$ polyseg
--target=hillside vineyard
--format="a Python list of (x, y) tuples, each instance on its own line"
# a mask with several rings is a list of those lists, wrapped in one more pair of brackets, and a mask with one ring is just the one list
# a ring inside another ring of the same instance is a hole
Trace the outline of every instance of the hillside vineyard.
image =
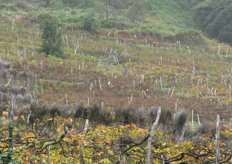
[(0, 0), (0, 163), (7, 164), (13, 163), (66, 164), (93, 164), (141, 164), (170, 164), (185, 163), (189, 164), (232, 163), (232, 124), (231, 120), (232, 108), (232, 67), (231, 40), (232, 32), (230, 20), (232, 3), (228, 0), (209, 1), (205, 0), (95, 0), (43, 0), (39, 1), (29, 0)]

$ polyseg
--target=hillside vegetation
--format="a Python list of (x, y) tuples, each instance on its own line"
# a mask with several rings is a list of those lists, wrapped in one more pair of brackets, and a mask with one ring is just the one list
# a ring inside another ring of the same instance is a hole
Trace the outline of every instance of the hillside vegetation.
[(210, 37), (215, 38), (222, 42), (230, 43), (231, 45), (232, 41), (231, 36), (232, 36), (231, 32), (232, 28), (231, 20), (232, 16), (231, 12), (232, 6), (232, 2), (228, 0), (222, 0), (218, 1), (213, 0), (209, 1), (204, 1), (198, 4), (198, 5), (194, 7), (194, 19), (198, 27), (205, 33)]
[[(211, 9), (203, 10), (204, 5), (218, 7), (219, 1), (185, 0), (95, 0), (46, 0), (42, 1), (24, 0), (0, 0), (0, 129), (0, 162), (7, 163), (13, 161), (20, 163), (141, 163), (147, 162), (148, 141), (151, 141), (151, 163), (214, 163), (216, 159), (216, 151), (220, 150), (220, 163), (228, 163), (231, 159), (232, 152), (231, 148), (232, 132), (231, 126), (232, 88), (232, 59), (231, 46), (216, 40), (210, 40), (207, 36), (217, 39), (219, 36), (207, 29), (215, 30), (212, 24), (217, 24), (216, 17)], [(152, 141), (150, 130), (157, 117), (160, 106), (161, 112), (159, 123)], [(215, 138), (217, 113), (220, 115), (220, 142)], [(211, 12), (216, 22), (210, 23), (213, 18), (196, 16), (199, 11)], [(224, 0), (220, 4), (229, 7), (228, 2)], [(227, 29), (227, 25), (223, 24), (220, 29)], [(209, 25), (202, 26), (201, 20)], [(217, 31), (219, 35), (224, 35), (222, 31)]]

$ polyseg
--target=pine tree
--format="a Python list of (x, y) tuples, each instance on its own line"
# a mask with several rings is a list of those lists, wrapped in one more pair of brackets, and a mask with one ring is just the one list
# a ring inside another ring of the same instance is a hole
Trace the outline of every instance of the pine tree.
[(41, 52), (43, 52), (47, 55), (53, 55), (57, 57), (64, 57), (63, 51), (61, 33), (59, 29), (58, 31), (58, 23), (57, 19), (49, 15), (46, 15), (42, 16), (43, 19), (41, 23), (41, 29), (43, 33), (42, 36), (42, 42), (43, 40)]
[(146, 0), (135, 0), (131, 6), (129, 8), (126, 14), (126, 16), (134, 22), (138, 20), (142, 20), (141, 19), (145, 14), (145, 10)]

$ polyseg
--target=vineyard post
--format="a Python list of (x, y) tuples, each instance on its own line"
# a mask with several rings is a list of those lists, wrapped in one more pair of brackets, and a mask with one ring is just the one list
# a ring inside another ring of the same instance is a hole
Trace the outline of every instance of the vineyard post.
[(154, 136), (154, 132), (155, 132), (157, 125), (158, 127), (159, 118), (160, 120), (161, 111), (161, 107), (159, 107), (157, 113), (156, 119), (154, 123), (153, 124), (152, 129), (150, 135), (148, 139), (147, 154), (146, 164), (150, 164), (151, 163), (150, 159), (151, 161), (151, 146), (152, 140)]
[(17, 33), (16, 31), (17, 39), (18, 44), (19, 42), (19, 31), (17, 26)]
[(219, 43), (217, 55), (220, 55), (221, 47), (221, 45)]
[(136, 88), (135, 79), (134, 81), (133, 79), (133, 85), (134, 91)]
[(31, 114), (31, 110), (30, 110), (29, 114), (28, 114), (26, 126), (26, 131), (28, 131), (29, 127), (30, 120)]
[(48, 146), (48, 164), (51, 164), (50, 151), (50, 146)]
[[(83, 149), (83, 145), (82, 143), (80, 150), (80, 164), (84, 164), (84, 157), (82, 149)], [(83, 131), (84, 134), (86, 134), (88, 129), (89, 120), (87, 119), (86, 119)]]
[(88, 96), (87, 101), (87, 106), (91, 105), (90, 104), (90, 98)]
[(75, 55), (78, 51), (79, 47), (79, 41), (77, 41), (76, 47), (74, 51)]
[(181, 133), (180, 140), (181, 142), (184, 138), (184, 136), (187, 126), (187, 120), (186, 120), (183, 128)]
[(13, 76), (12, 74), (8, 82), (5, 86), (6, 87), (8, 87), (13, 77)]
[(44, 93), (43, 90), (42, 79), (39, 80), (41, 88), (41, 93), (43, 94)]
[(102, 90), (101, 79), (99, 77), (99, 84), (100, 90)]
[(65, 102), (67, 106), (68, 104), (68, 97), (66, 93), (65, 95)]
[(220, 119), (219, 113), (217, 116), (216, 131), (216, 164), (219, 164), (220, 162), (220, 154), (219, 145), (220, 133), (219, 129), (220, 131), (219, 127)]
[(69, 45), (68, 40), (68, 36), (66, 34), (66, 42), (68, 50), (69, 52)]
[(197, 114), (198, 122), (199, 125), (201, 125), (200, 118), (199, 119), (199, 114)]
[(13, 123), (14, 117), (15, 103), (15, 97), (13, 94), (11, 98), (11, 102), (10, 115), (10, 122)]
[(177, 111), (178, 107), (178, 101), (177, 103), (178, 99), (175, 103), (175, 111)]
[(24, 60), (26, 58), (27, 54), (27, 48), (25, 46), (23, 49), (24, 56)]
[(192, 109), (192, 129), (194, 126), (194, 111)]
[(162, 77), (160, 75), (160, 81), (161, 89), (163, 89)]

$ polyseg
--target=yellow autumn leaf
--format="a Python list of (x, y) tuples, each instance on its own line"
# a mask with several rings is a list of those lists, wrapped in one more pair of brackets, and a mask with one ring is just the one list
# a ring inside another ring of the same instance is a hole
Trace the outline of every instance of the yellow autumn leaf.
[(25, 122), (25, 119), (23, 115), (21, 115), (21, 117)]
[(44, 120), (47, 122), (53, 120), (53, 118), (48, 118), (50, 119)]
[(105, 139), (107, 143), (111, 143), (111, 138), (110, 140), (109, 135), (108, 137), (107, 135)]
[(66, 137), (64, 137), (64, 141), (66, 141), (72, 143), (72, 140), (70, 138)]
[[(65, 119), (59, 116), (55, 117), (60, 121), (63, 121)], [(52, 119), (51, 117), (50, 119)]]
[(30, 137), (34, 137), (36, 136), (32, 133), (28, 133), (24, 134), (21, 138), (22, 139)]
[(8, 112), (4, 111), (3, 110), (2, 115), (7, 115), (7, 113)]
[(103, 152), (99, 152), (98, 155), (99, 157), (102, 153), (103, 155)]
[(18, 116), (14, 116), (14, 120), (17, 120), (19, 117)]
[(114, 155), (114, 152), (110, 150), (108, 150), (108, 152), (110, 155)]

